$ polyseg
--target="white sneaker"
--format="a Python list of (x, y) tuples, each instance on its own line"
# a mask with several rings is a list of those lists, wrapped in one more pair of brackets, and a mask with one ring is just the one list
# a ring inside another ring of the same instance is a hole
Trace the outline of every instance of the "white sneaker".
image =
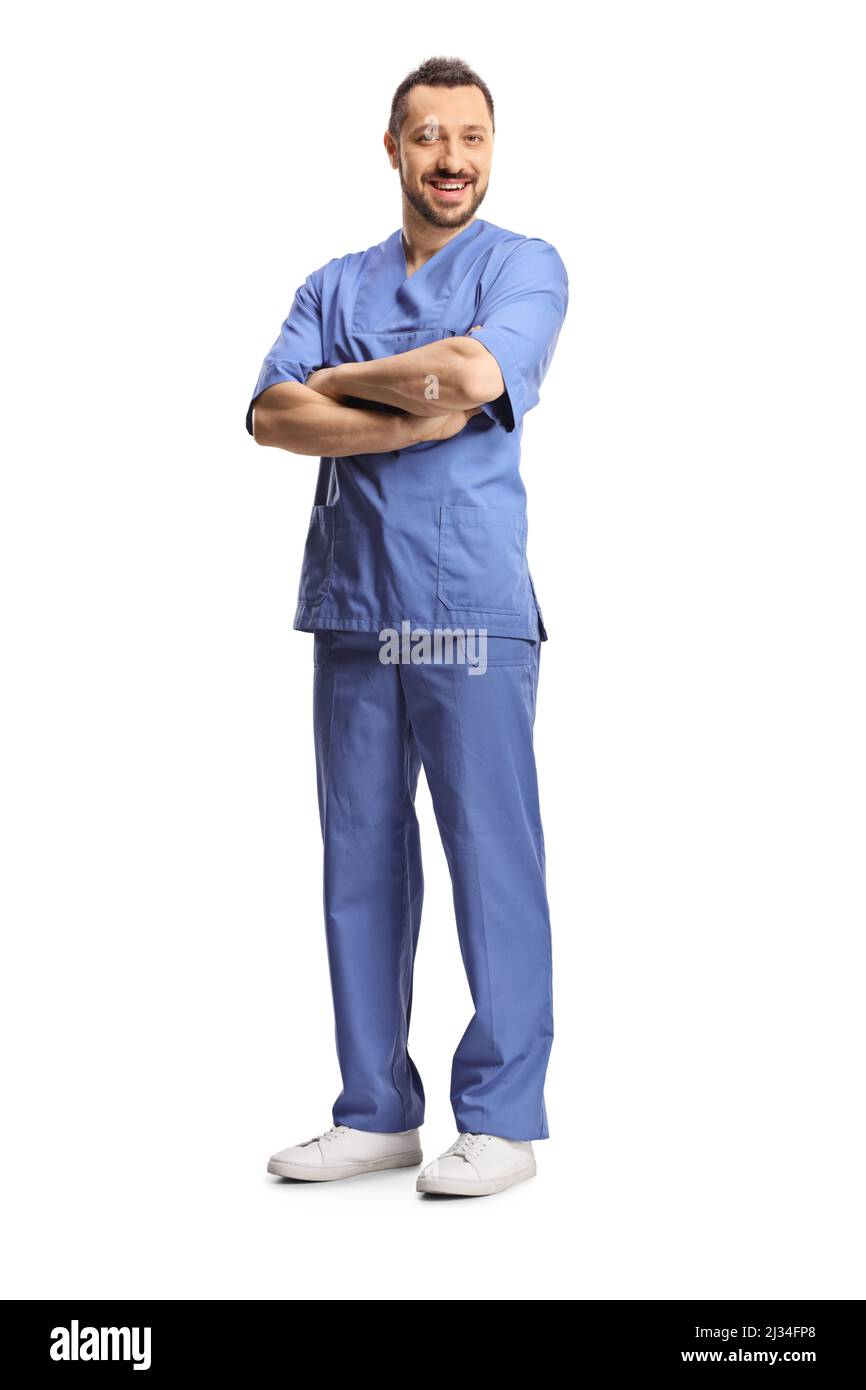
[(416, 1191), (423, 1192), (471, 1196), (493, 1194), (536, 1175), (536, 1165), (531, 1141), (514, 1141), (501, 1137), (482, 1134), (462, 1133), (449, 1149), (423, 1169), (416, 1182)]
[(417, 1165), (423, 1161), (418, 1129), (395, 1133), (374, 1133), (338, 1124), (323, 1134), (272, 1155), (268, 1162), (267, 1171), (278, 1176), (311, 1181), (327, 1181), (350, 1177), (377, 1170)]

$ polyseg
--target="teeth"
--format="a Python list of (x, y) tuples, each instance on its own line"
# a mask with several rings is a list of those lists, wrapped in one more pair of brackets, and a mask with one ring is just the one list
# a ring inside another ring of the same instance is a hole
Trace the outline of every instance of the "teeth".
[(434, 186), (443, 191), (456, 191), (461, 190), (466, 186), (465, 183), (450, 183), (446, 184), (434, 180)]

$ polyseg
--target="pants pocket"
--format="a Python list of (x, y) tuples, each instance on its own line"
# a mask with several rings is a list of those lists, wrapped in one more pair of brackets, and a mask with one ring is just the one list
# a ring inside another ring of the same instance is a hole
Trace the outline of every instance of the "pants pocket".
[(528, 582), (526, 555), (527, 518), (525, 514), (500, 509), (441, 505), (440, 509), (437, 596), (448, 610), (466, 610), (513, 615), (519, 614), (522, 593)]
[(320, 603), (328, 594), (332, 577), (335, 528), (335, 504), (313, 506), (304, 553), (298, 595), (298, 603), (314, 605)]

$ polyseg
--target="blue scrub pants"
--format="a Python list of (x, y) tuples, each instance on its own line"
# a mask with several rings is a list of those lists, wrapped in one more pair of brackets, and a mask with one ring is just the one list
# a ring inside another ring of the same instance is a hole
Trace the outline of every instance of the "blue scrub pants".
[(472, 676), (468, 664), (382, 664), (378, 634), (318, 631), (314, 639), (314, 721), (319, 807), (324, 846), (324, 908), (337, 1050), (343, 1086), (333, 1108), (333, 1122), (373, 1132), (401, 1132), (423, 1124), (425, 1099), (421, 1078), (408, 1050), (414, 964), (423, 900), (422, 859), (414, 799), (422, 763), (450, 872), (459, 943), (475, 1010), (452, 1059), (450, 1099), (458, 1130), (529, 1140), (549, 1138), (543, 1087), (553, 1037), (551, 932), (545, 882), (545, 856), (533, 744), (540, 641), (487, 637), (487, 670)]

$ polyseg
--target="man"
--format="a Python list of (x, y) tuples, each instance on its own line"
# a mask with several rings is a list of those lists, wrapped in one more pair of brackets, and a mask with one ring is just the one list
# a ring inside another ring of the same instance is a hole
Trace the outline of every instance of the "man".
[[(453, 1056), (451, 1098), (459, 1138), (416, 1179), (418, 1191), (475, 1195), (497, 1192), (536, 1174), (532, 1141), (549, 1137), (543, 1086), (553, 1036), (551, 940), (533, 741), (540, 644), (547, 636), (527, 561), (527, 501), (519, 470), (523, 416), (536, 405), (568, 306), (568, 275), (553, 245), (496, 227), (475, 215), (489, 187), (495, 112), (487, 85), (460, 60), (436, 58), (409, 75), (395, 92), (385, 146), (402, 189), (402, 229), (368, 250), (332, 259), (306, 278), (262, 367), (248, 410), (247, 427), (258, 443), (321, 458), (293, 626), (314, 633), (314, 717), (319, 807), (324, 846), (324, 907), (337, 1048), (343, 1084), (327, 1132), (271, 1156), (268, 1172), (297, 1179), (328, 1180), (422, 1162), (418, 1130), (424, 1119), (424, 1090), (407, 1045), (424, 883), (414, 793), (423, 763), (452, 880), (459, 943), (476, 1011)], [(385, 660), (384, 635), (410, 631), (412, 637), (451, 632), (484, 637), (484, 663), (419, 656)]]

